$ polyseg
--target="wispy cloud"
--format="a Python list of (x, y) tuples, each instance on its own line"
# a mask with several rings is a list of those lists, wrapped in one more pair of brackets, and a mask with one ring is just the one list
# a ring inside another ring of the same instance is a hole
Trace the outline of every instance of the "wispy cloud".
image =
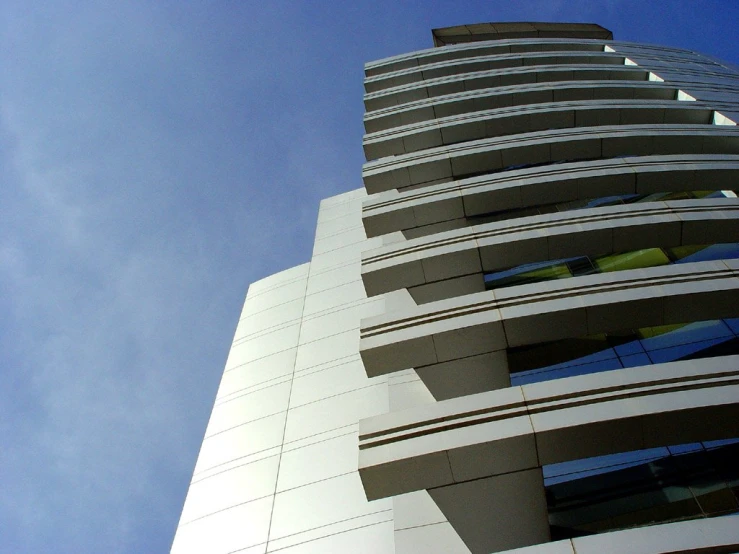
[[(0, 284), (0, 522), (0, 552), (163, 552), (169, 547), (247, 283), (308, 259), (319, 198), (361, 186), (361, 70), (363, 61), (430, 45), (428, 27), (479, 20), (569, 18), (591, 3), (530, 3), (502, 13), (489, 2), (440, 2), (436, 9), (393, 2), (335, 3), (318, 6), (290, 2), (202, 4), (136, 1), (112, 3), (59, 1), (43, 7), (10, 1), (0, 8)], [(607, 2), (609, 18), (633, 4)], [(620, 22), (640, 15), (626, 12)]]

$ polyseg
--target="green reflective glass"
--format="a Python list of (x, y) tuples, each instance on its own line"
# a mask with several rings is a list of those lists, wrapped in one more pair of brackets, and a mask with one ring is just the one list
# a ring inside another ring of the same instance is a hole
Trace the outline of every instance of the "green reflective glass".
[(572, 274), (566, 264), (558, 264), (558, 265), (546, 267), (521, 274), (517, 276), (521, 281), (528, 282), (547, 280), (559, 279), (572, 277)]
[(600, 272), (606, 272), (619, 271), (666, 265), (670, 263), (670, 260), (663, 250), (658, 248), (651, 248), (620, 254), (616, 254), (602, 257), (594, 260), (594, 264)]
[(672, 260), (677, 261), (692, 255), (702, 250), (706, 249), (708, 245), (688, 245), (686, 246), (681, 246), (669, 249), (667, 251), (670, 256)]
[(648, 327), (644, 327), (637, 330), (636, 333), (640, 339), (646, 339), (655, 337), (678, 330), (679, 329), (686, 326), (688, 324), (673, 324), (669, 325), (658, 326)]

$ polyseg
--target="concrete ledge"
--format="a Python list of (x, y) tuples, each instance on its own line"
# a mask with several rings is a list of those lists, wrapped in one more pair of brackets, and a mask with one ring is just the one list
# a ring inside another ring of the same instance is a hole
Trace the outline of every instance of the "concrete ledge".
[(416, 67), (412, 67), (365, 78), (364, 83), (365, 91), (369, 93), (430, 79), (450, 76), (462, 73), (527, 66), (589, 64), (612, 65), (624, 65), (624, 55), (613, 52), (604, 52), (602, 48), (595, 51), (588, 51), (589, 45), (580, 46), (574, 43), (570, 51), (550, 52), (546, 51), (485, 55), (438, 62)]
[[(580, 256), (594, 257), (648, 248), (660, 248), (739, 241), (739, 198), (723, 198), (640, 203), (579, 210), (507, 220), (440, 233), (363, 252), (362, 277), (368, 297), (403, 288), (424, 287), (436, 282), (449, 280), (476, 273), (495, 271), (530, 263)], [(445, 288), (439, 283), (433, 294), (426, 294), (426, 302), (465, 294), (465, 282), (451, 282)], [(480, 278), (478, 292), (484, 290), (484, 284)]]
[[(633, 328), (735, 317), (739, 316), (739, 275), (732, 260), (680, 264), (593, 275), (488, 291), (426, 304), (362, 320), (360, 339), (360, 353), (368, 376), (372, 377), (397, 371), (456, 360), (463, 365), (465, 358), (514, 347)], [(454, 380), (453, 363), (449, 368), (449, 380)]]
[(543, 544), (505, 551), (509, 554), (621, 554), (628, 552), (632, 554), (674, 554), (683, 553), (720, 554), (739, 551), (739, 516), (735, 515), (708, 519), (703, 519), (651, 526), (599, 534), (591, 536)]
[[(672, 444), (731, 438), (739, 435), (739, 356), (686, 361), (600, 373), (505, 389), (446, 401), (360, 420), (359, 472), (368, 500), (426, 489), (472, 552), (492, 552), (549, 541), (549, 530), (541, 465)], [(602, 544), (594, 537), (573, 540), (577, 553), (581, 552), (578, 540), (593, 551)], [(657, 547), (661, 540), (650, 538), (652, 547)], [(488, 525), (479, 525), (478, 518), (484, 517)]]
[[(575, 41), (571, 38), (513, 38), (497, 40), (493, 43), (487, 42), (476, 42), (464, 44), (447, 45), (443, 48), (435, 47), (389, 57), (365, 63), (365, 75), (369, 77), (406, 68), (425, 65), (436, 62), (496, 53), (505, 53), (505, 49), (509, 48), (511, 52), (523, 52), (536, 51), (545, 45), (553, 50), (558, 49), (571, 49), (571, 44), (576, 43), (584, 47), (590, 43), (603, 50), (604, 41), (600, 39), (586, 39), (580, 38)], [(659, 45), (651, 45), (622, 41), (607, 41), (609, 47), (627, 49), (634, 48), (644, 52), (667, 53), (674, 56), (695, 57), (695, 53), (691, 51)]]
[(419, 151), (428, 148), (480, 139), (555, 129), (568, 129), (607, 125), (652, 124), (712, 124), (714, 109), (724, 108), (735, 109), (739, 107), (739, 103), (694, 102), (682, 102), (675, 100), (604, 100), (561, 101), (490, 109), (471, 113), (438, 118), (434, 120), (406, 125), (364, 135), (363, 148), (367, 160)]
[(648, 82), (648, 72), (640, 67), (606, 64), (578, 64), (568, 67), (560, 65), (524, 66), (467, 73), (432, 79), (397, 86), (364, 95), (365, 109), (369, 112), (405, 105), (407, 103), (483, 89), (495, 89), (501, 87), (512, 87), (538, 83), (543, 84), (562, 82), (594, 80), (612, 82), (630, 81), (644, 83)]
[(598, 126), (586, 128), (544, 131), (470, 141), (459, 144), (432, 148), (422, 151), (385, 158), (366, 163), (363, 168), (363, 179), (365, 187), (370, 194), (389, 190), (432, 185), (465, 177), (471, 174), (491, 172), (522, 164), (547, 164), (565, 160), (578, 160), (601, 158), (613, 158), (624, 155), (631, 156), (681, 154), (739, 154), (739, 127), (735, 126), (654, 124), (656, 125), (639, 125)]
[[(515, 170), (465, 179), (403, 192), (392, 190), (372, 195), (363, 204), (363, 222), (368, 238), (398, 231), (416, 230), (422, 234), (422, 227), (472, 217), (486, 213), (519, 210), (525, 207), (568, 202), (621, 194), (645, 194), (699, 190), (711, 187), (721, 190), (733, 188), (739, 175), (739, 155), (721, 154), (695, 154), (691, 155), (663, 155), (594, 160)], [(507, 218), (501, 216), (501, 220), (518, 217), (515, 211)], [(465, 220), (462, 226), (469, 226)]]
[(671, 84), (654, 81), (621, 81), (611, 82), (600, 80), (571, 82), (534, 83), (468, 91), (437, 97), (424, 99), (365, 113), (364, 124), (367, 133), (375, 133), (406, 125), (423, 123), (439, 118), (455, 116), (493, 109), (553, 102), (577, 101), (598, 99), (607, 100), (625, 99), (674, 100), (677, 95), (677, 88)]

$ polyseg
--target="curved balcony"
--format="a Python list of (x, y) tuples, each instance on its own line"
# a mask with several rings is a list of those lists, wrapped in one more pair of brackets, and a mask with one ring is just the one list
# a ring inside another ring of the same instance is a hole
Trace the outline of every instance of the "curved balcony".
[(442, 78), (429, 79), (421, 82), (389, 88), (378, 92), (365, 94), (364, 99), (365, 109), (369, 112), (401, 106), (414, 101), (422, 101), (427, 99), (485, 89), (526, 85), (575, 81), (628, 81), (645, 82), (649, 81), (649, 72), (635, 66), (592, 64), (577, 64), (565, 67), (557, 65), (531, 67), (527, 66), (460, 74)]
[(739, 154), (739, 129), (734, 126), (656, 124), (652, 125), (628, 125), (591, 127), (587, 128), (544, 131), (476, 140), (368, 162), (363, 167), (363, 180), (368, 193), (419, 186), (426, 186), (486, 173), (511, 169), (521, 165), (549, 164), (558, 162), (640, 155), (673, 154)]
[[(364, 80), (365, 92), (370, 93), (432, 79), (452, 76), (457, 74), (525, 66), (565, 65), (570, 66), (580, 64), (629, 65), (626, 55), (615, 50), (601, 47), (599, 51), (588, 51), (587, 45), (582, 49), (575, 43), (570, 51), (550, 52), (534, 52), (478, 56), (456, 60), (444, 61), (377, 75)], [(706, 66), (704, 72), (714, 69), (721, 71), (722, 67), (713, 61), (690, 53), (675, 54), (670, 52), (638, 50), (640, 61), (649, 65), (665, 67), (676, 63), (695, 67), (701, 65)]]
[(739, 355), (695, 361), (686, 361), (624, 370), (517, 387), (439, 402), (408, 410), (373, 417), (360, 422), (359, 472), (368, 498), (376, 499), (425, 488), (473, 552), (492, 552), (550, 541), (550, 531), (541, 466), (568, 461), (665, 445), (739, 437)]
[(687, 323), (739, 316), (739, 261), (721, 260), (654, 267), (578, 277), (488, 291), (395, 310), (378, 317), (363, 320), (360, 337), (360, 352), (367, 375), (374, 376), (414, 368), (431, 390), (441, 382), (448, 386), (447, 397), (508, 386), (509, 381), (509, 349), (620, 331), (626, 329)]
[(674, 100), (677, 96), (679, 90), (672, 85), (657, 81), (623, 82), (612, 83), (596, 80), (587, 81), (544, 83), (537, 83), (468, 91), (444, 96), (421, 100), (372, 112), (366, 113), (364, 119), (366, 133), (375, 133), (402, 126), (432, 121), (436, 119), (462, 115), (487, 110), (546, 103), (591, 100)]
[(384, 74), (413, 69), (439, 63), (468, 58), (484, 56), (538, 52), (549, 52), (570, 51), (574, 50), (604, 52), (604, 40), (584, 39), (577, 40), (557, 38), (535, 38), (533, 39), (517, 39), (497, 40), (493, 42), (479, 42), (463, 45), (453, 45), (442, 49), (434, 48), (391, 57), (365, 64), (365, 77), (370, 78)]
[(648, 156), (587, 161), (521, 169), (469, 178), (401, 193), (395, 190), (377, 194), (367, 199), (363, 206), (363, 222), (368, 238), (403, 230), (408, 235), (423, 236), (439, 231), (440, 223), (456, 228), (473, 224), (468, 218), (493, 213), (501, 220), (517, 217), (525, 208), (580, 201), (613, 195), (643, 195), (714, 188), (719, 190), (734, 188), (739, 177), (739, 155), (681, 155), (677, 156)]
[(688, 88), (695, 94), (701, 94), (723, 96), (739, 92), (739, 88), (710, 82), (656, 81), (619, 81), (588, 80), (568, 82), (531, 83), (466, 91), (418, 100), (365, 113), (364, 124), (367, 134), (407, 125), (442, 118), (492, 109), (555, 102), (590, 100), (677, 100), (680, 88)]
[(431, 64), (424, 66), (379, 75), (375, 77), (369, 77), (364, 80), (364, 85), (366, 92), (370, 93), (432, 79), (452, 76), (457, 74), (525, 66), (540, 66), (559, 65), (570, 66), (578, 64), (624, 65), (625, 56), (614, 52), (604, 52), (601, 47), (600, 51), (587, 51), (577, 50), (561, 52), (540, 52), (508, 54), (484, 56)]
[(691, 51), (658, 45), (652, 45), (604, 39), (582, 38), (575, 40), (571, 38), (549, 38), (511, 38), (463, 44), (448, 45), (443, 48), (432, 48), (394, 56), (366, 63), (365, 68), (365, 76), (371, 77), (387, 73), (424, 66), (435, 63), (486, 55), (569, 50), (579, 49), (603, 51), (605, 45), (612, 49), (624, 50), (630, 52), (636, 49), (641, 52), (664, 54), (686, 58), (706, 58)]
[(669, 79), (670, 85), (693, 90), (699, 90), (719, 96), (736, 94), (739, 83), (736, 75), (718, 71), (702, 71), (682, 67), (679, 72), (667, 65), (652, 63), (642, 67), (634, 65), (593, 65), (581, 64), (568, 67), (556, 66), (537, 66), (465, 73), (448, 77), (432, 79), (413, 84), (394, 87), (374, 93), (369, 93), (364, 96), (365, 109), (370, 113), (404, 106), (410, 103), (487, 89), (543, 83), (578, 82), (591, 80), (598, 81), (666, 82), (651, 71), (658, 71)]
[[(672, 248), (680, 246), (739, 241), (739, 198), (716, 198), (712, 199), (668, 201), (577, 210), (490, 223), (428, 236), (367, 251), (363, 254), (362, 277), (367, 295), (372, 296), (404, 288), (420, 287), (427, 290), (426, 302), (484, 290), (482, 273), (538, 262), (582, 256), (595, 257), (650, 248)], [(466, 275), (477, 275), (478, 291), (469, 290), (469, 282), (457, 280)], [(441, 286), (429, 287), (436, 282), (445, 282)]]
[[(366, 134), (363, 139), (363, 148), (367, 160), (419, 151), (440, 146), (456, 144), (468, 141), (555, 129), (569, 129), (609, 125), (652, 124), (710, 124), (713, 120), (714, 108), (723, 108), (724, 104), (667, 100), (633, 100), (591, 100), (556, 102), (499, 108), (441, 118), (431, 121), (406, 125), (388, 130)], [(729, 110), (737, 108), (737, 104), (729, 103), (725, 105)]]

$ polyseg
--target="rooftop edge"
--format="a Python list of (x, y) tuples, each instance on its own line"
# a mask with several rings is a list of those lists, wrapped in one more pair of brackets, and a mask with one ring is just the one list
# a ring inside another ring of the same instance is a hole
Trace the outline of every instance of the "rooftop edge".
[(497, 23), (480, 23), (433, 29), (432, 34), (435, 47), (471, 42), (518, 38), (575, 38), (613, 40), (613, 32), (597, 24), (591, 23), (561, 23), (539, 22), (499, 22)]

